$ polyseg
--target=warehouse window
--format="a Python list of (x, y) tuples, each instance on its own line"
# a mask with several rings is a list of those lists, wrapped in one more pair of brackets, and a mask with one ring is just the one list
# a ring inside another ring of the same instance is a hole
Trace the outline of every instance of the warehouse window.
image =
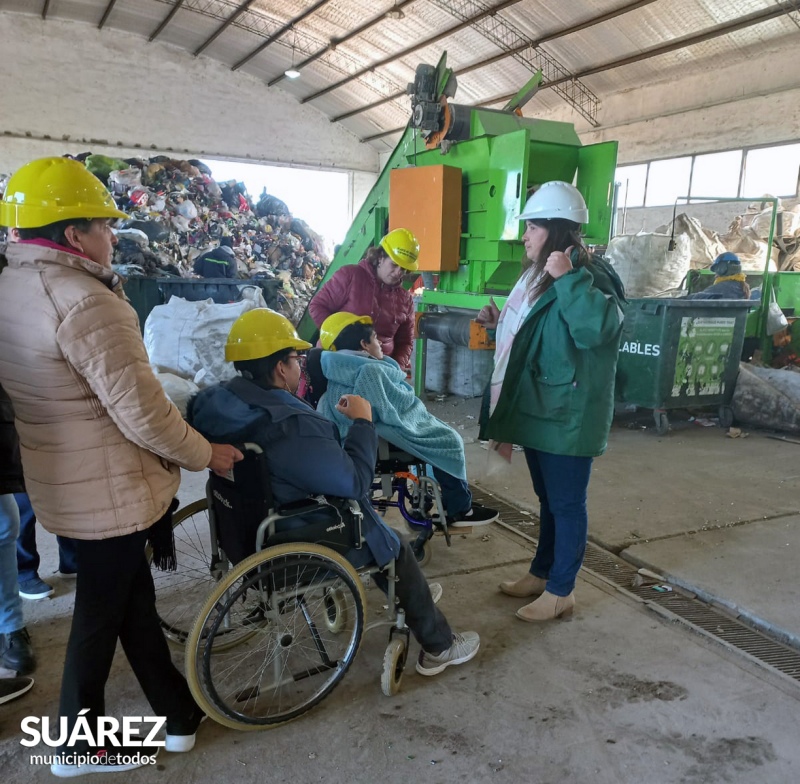
[(618, 200), (620, 207), (643, 207), (647, 180), (647, 164), (636, 165), (619, 167), (616, 171), (616, 180), (620, 185)]
[(695, 156), (691, 184), (691, 195), (699, 197), (738, 197), (743, 151), (739, 150), (701, 155)]
[(620, 208), (672, 205), (675, 200), (688, 195), (694, 197), (753, 198), (768, 194), (784, 198), (795, 197), (800, 187), (800, 142), (772, 146), (679, 157), (617, 167), (615, 178), (619, 188), (617, 199)]
[(285, 202), (293, 217), (303, 220), (314, 231), (323, 236), (326, 253), (332, 256), (334, 245), (342, 242), (352, 219), (349, 210), (349, 174), (342, 172), (273, 166), (214, 160), (205, 160), (215, 180), (221, 182), (233, 179), (244, 184), (254, 203), (257, 203), (263, 190)]
[(792, 144), (748, 150), (746, 156), (743, 195), (747, 197), (760, 196), (767, 193), (777, 196), (786, 197), (794, 196), (797, 192), (800, 167), (800, 144)]
[(650, 162), (645, 200), (645, 206), (660, 206), (673, 204), (678, 197), (689, 195), (692, 161), (691, 156), (666, 160)]

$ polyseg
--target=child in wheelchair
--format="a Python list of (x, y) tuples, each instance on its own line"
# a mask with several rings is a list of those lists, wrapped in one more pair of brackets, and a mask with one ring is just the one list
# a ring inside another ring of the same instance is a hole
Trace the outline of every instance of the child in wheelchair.
[(497, 519), (497, 510), (474, 503), (467, 481), (463, 440), (458, 432), (428, 412), (424, 404), (414, 393), (399, 365), (392, 358), (384, 356), (370, 317), (341, 312), (327, 317), (321, 326), (320, 339), (323, 350), (313, 348), (308, 354), (306, 367), (307, 385), (306, 398), (318, 411), (337, 425), (341, 436), (348, 431), (351, 421), (337, 410), (336, 403), (343, 394), (359, 394), (371, 402), (377, 433), (392, 444), (422, 459), (433, 467), (433, 473), (441, 488), (448, 527), (453, 528), (485, 525)]
[[(436, 675), (451, 665), (466, 663), (475, 656), (481, 643), (477, 632), (454, 633), (434, 602), (429, 587), (408, 545), (373, 510), (369, 497), (374, 475), (378, 441), (369, 402), (355, 395), (345, 395), (336, 404), (337, 411), (352, 423), (343, 442), (339, 442), (336, 426), (295, 395), (301, 376), (301, 358), (298, 352), (310, 348), (310, 344), (300, 339), (289, 321), (274, 311), (258, 308), (244, 314), (233, 324), (226, 347), (226, 357), (241, 375), (231, 381), (203, 390), (190, 402), (187, 418), (201, 433), (218, 438), (223, 432), (232, 443), (255, 442), (265, 453), (275, 502), (281, 506), (319, 495), (357, 499), (363, 512), (362, 533), (366, 547), (352, 552), (355, 566), (361, 567), (367, 559), (382, 568), (395, 559), (396, 596), (405, 612), (407, 624), (422, 648), (416, 667), (421, 675)], [(384, 591), (388, 584), (380, 572), (373, 577)]]

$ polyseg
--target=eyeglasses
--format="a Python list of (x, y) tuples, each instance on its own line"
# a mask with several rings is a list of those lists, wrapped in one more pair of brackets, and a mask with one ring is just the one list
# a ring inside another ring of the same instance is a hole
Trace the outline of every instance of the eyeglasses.
[(288, 364), (289, 360), (296, 360), (301, 369), (305, 368), (306, 362), (306, 355), (293, 354), (288, 356), (284, 361)]

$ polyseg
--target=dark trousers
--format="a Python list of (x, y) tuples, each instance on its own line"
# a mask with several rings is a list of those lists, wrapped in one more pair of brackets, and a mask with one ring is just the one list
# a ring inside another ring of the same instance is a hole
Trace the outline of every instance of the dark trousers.
[[(17, 552), (18, 582), (21, 583), (39, 576), (40, 557), (37, 550), (36, 539), (36, 518), (27, 493), (15, 493), (14, 497), (20, 513), (20, 528), (17, 540)], [(64, 537), (58, 535), (59, 559), (59, 571), (66, 573), (75, 573), (77, 569), (75, 540)]]
[(146, 531), (100, 540), (76, 540), (78, 571), (72, 624), (66, 652), (59, 713), (68, 719), (70, 729), (74, 726), (79, 710), (89, 709), (89, 717), (106, 715), (104, 693), (118, 639), (152, 709), (152, 715), (167, 717), (168, 722), (183, 722), (195, 711), (196, 706), (184, 677), (174, 666), (156, 611), (153, 580), (145, 555)]
[(574, 588), (576, 579), (584, 558), (588, 532), (587, 494), (593, 458), (557, 455), (526, 447), (524, 450), (533, 485), (540, 502), (540, 533), (536, 553), (530, 568), (531, 575), (547, 580), (546, 589), (549, 593), (559, 596), (567, 596)]
[[(401, 547), (396, 563), (396, 578), (395, 591), (401, 607), (405, 611), (407, 624), (423, 649), (430, 654), (440, 654), (452, 645), (452, 631), (445, 617), (433, 602), (428, 584), (413, 553), (407, 543), (401, 541)], [(385, 573), (376, 573), (374, 577), (376, 583), (385, 593), (388, 585)]]
[(472, 496), (467, 482), (433, 466), (433, 474), (441, 489), (443, 503), (445, 507), (445, 514), (450, 517), (456, 517), (469, 511), (472, 506)]

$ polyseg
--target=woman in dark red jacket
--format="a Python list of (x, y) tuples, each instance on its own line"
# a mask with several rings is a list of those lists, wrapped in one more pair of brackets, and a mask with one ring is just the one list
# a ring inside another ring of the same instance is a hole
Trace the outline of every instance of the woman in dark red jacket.
[(371, 317), (384, 354), (390, 356), (403, 368), (409, 367), (414, 335), (414, 310), (411, 294), (400, 285), (406, 271), (416, 271), (418, 267), (419, 244), (411, 231), (405, 229), (395, 229), (383, 237), (378, 247), (371, 247), (357, 265), (342, 266), (314, 296), (309, 305), (309, 312), (318, 328), (329, 315), (343, 311)]

